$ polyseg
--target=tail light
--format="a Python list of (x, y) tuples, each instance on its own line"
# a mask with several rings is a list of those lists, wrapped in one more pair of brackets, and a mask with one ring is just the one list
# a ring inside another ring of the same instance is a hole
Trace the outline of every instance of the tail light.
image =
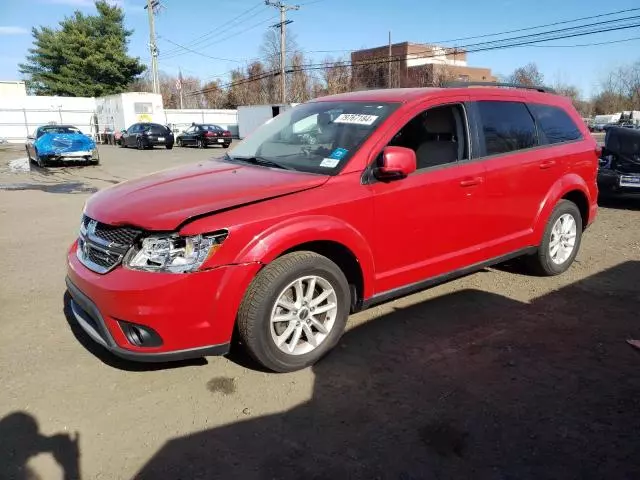
[(223, 133), (223, 136), (228, 137), (232, 136), (231, 135), (231, 132), (230, 131), (226, 131), (226, 129)]
[(211, 137), (216, 136), (214, 132), (208, 131), (204, 133), (204, 136), (207, 137)]

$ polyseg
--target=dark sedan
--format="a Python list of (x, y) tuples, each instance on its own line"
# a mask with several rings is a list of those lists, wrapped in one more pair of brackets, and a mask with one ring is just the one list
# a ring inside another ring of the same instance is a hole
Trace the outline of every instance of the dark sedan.
[(232, 141), (231, 132), (216, 125), (208, 124), (194, 124), (176, 137), (176, 142), (178, 146), (195, 146), (199, 148), (205, 148), (212, 145), (219, 145), (224, 148), (228, 148)]
[(607, 131), (598, 173), (598, 185), (601, 195), (606, 196), (616, 194), (640, 194), (640, 131), (621, 127), (611, 127)]
[(139, 149), (153, 148), (155, 146), (163, 146), (168, 149), (172, 149), (174, 144), (174, 136), (170, 129), (162, 125), (154, 123), (136, 123), (131, 126), (123, 133), (119, 140), (120, 147), (135, 147)]

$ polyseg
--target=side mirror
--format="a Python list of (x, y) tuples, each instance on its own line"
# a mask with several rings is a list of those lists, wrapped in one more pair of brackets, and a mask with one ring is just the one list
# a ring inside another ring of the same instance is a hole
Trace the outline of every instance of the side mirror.
[(374, 169), (374, 176), (379, 180), (385, 182), (402, 179), (414, 172), (417, 168), (416, 154), (413, 150), (408, 148), (395, 146), (388, 146), (383, 150), (380, 165)]

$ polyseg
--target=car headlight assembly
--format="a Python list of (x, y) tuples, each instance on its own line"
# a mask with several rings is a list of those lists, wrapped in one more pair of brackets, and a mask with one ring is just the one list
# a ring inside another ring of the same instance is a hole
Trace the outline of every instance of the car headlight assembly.
[(184, 273), (197, 271), (221, 246), (229, 233), (224, 231), (205, 235), (185, 236), (180, 236), (176, 234), (166, 235), (154, 235), (143, 238), (141, 242), (125, 258), (124, 265), (129, 269), (153, 272)]

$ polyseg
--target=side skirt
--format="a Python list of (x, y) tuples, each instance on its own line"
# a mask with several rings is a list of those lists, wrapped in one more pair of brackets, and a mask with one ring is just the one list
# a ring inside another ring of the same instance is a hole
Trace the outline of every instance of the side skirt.
[(476, 272), (488, 267), (522, 256), (532, 254), (537, 251), (537, 247), (528, 247), (523, 249), (512, 252), (508, 254), (485, 261), (424, 280), (383, 292), (377, 294), (363, 301), (360, 309), (364, 310), (373, 306), (379, 304), (423, 290)]

